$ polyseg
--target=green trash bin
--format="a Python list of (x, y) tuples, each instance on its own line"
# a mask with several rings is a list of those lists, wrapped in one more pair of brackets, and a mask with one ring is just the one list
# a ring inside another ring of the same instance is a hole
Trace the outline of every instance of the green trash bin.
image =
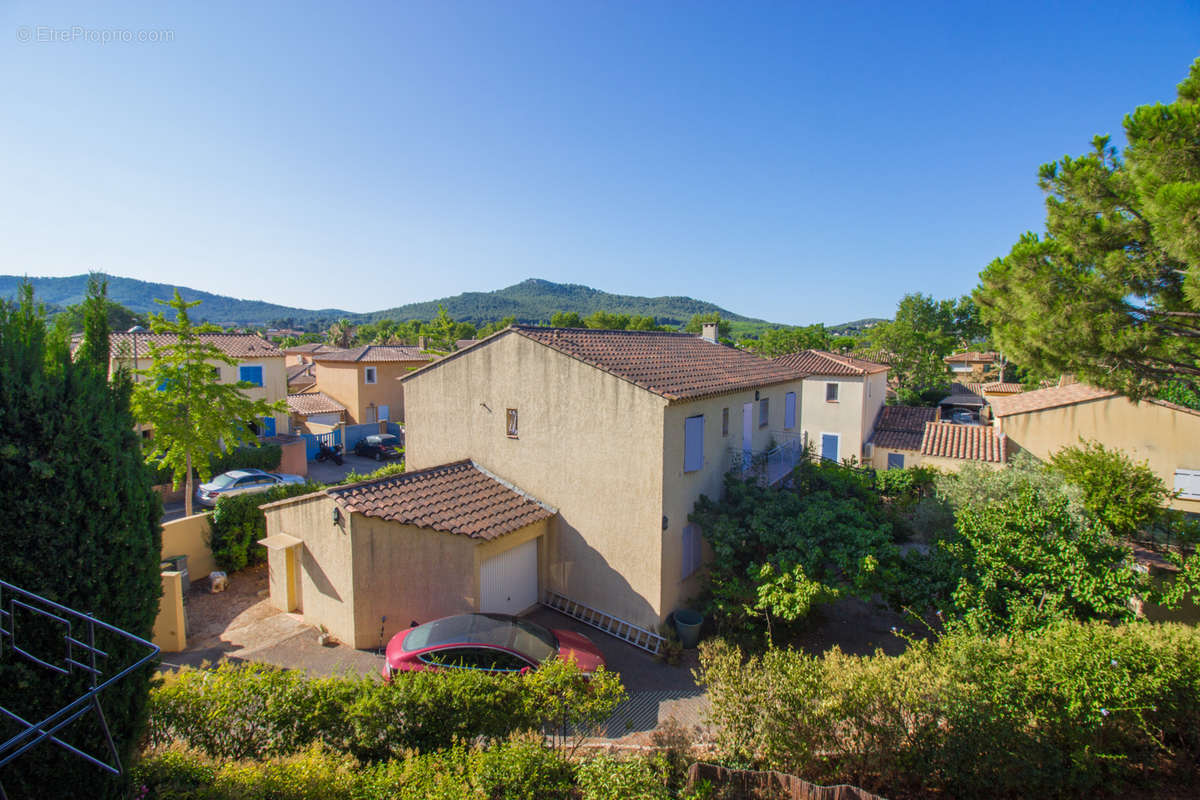
[(682, 645), (685, 649), (691, 649), (697, 646), (704, 617), (698, 612), (688, 609), (681, 609), (674, 612), (674, 624)]

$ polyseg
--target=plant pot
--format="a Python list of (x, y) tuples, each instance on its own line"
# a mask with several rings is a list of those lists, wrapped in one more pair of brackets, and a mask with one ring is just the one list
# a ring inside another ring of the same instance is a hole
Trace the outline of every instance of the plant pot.
[(688, 609), (681, 609), (674, 612), (673, 616), (674, 624), (682, 646), (687, 649), (691, 649), (697, 646), (700, 636), (700, 632), (703, 622), (703, 616), (698, 612)]

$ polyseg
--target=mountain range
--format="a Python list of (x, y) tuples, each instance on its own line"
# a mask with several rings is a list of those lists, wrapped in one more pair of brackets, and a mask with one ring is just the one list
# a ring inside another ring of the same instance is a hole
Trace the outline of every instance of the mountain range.
[[(426, 302), (411, 303), (373, 312), (355, 313), (336, 308), (304, 309), (255, 300), (246, 300), (184, 287), (117, 276), (107, 276), (109, 298), (138, 313), (163, 310), (156, 300), (171, 298), (176, 287), (186, 301), (204, 301), (195, 311), (196, 318), (222, 325), (267, 325), (317, 329), (343, 318), (358, 324), (384, 319), (432, 319), (443, 305), (452, 318), (478, 325), (510, 317), (524, 324), (546, 323), (555, 312), (576, 312), (584, 317), (596, 311), (654, 317), (659, 324), (676, 326), (684, 324), (695, 314), (715, 312), (744, 329), (765, 329), (775, 324), (733, 313), (713, 303), (682, 296), (648, 297), (614, 294), (581, 285), (530, 279), (502, 289), (486, 292), (469, 292)], [(65, 277), (0, 276), (0, 298), (15, 298), (20, 283), (27, 280), (33, 285), (36, 298), (54, 309), (80, 303), (86, 294), (87, 274)], [(836, 327), (857, 328), (875, 320), (862, 320)]]

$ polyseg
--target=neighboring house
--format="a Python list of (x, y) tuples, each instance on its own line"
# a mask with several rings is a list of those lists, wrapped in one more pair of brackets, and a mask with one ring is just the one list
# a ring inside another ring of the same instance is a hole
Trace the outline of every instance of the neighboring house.
[(385, 345), (370, 345), (355, 348), (318, 353), (312, 356), (316, 380), (315, 388), (342, 404), (346, 410), (346, 423), (361, 424), (387, 420), (401, 421), (405, 420), (404, 399), (404, 388), (399, 379), (432, 361), (435, 357), (414, 347)]
[(553, 593), (651, 631), (700, 593), (704, 546), (699, 528), (686, 519), (700, 496), (719, 497), (731, 461), (766, 451), (773, 441), (798, 434), (803, 375), (796, 370), (699, 337), (679, 333), (556, 329), (516, 325), (404, 376), (408, 474), (289, 500), (267, 507), (273, 603), (294, 610), (359, 646), (376, 644), (415, 622), (464, 611), (520, 611)]
[(836, 461), (853, 458), (861, 462), (871, 461), (864, 445), (869, 441), (874, 422), (886, 400), (888, 366), (848, 356), (817, 350), (806, 350), (776, 358), (774, 362), (805, 374), (800, 427), (816, 454), (825, 459)]
[(337, 348), (324, 343), (305, 343), (283, 349), (288, 366), (311, 364), (314, 356), (321, 354), (335, 351)]
[(292, 432), (309, 433), (322, 433), (345, 422), (346, 407), (323, 392), (311, 392), (288, 394), (287, 400)]
[(1137, 404), (1114, 392), (1076, 383), (991, 399), (996, 429), (1006, 434), (1014, 446), (1044, 460), (1063, 448), (1079, 444), (1080, 440), (1097, 440), (1107, 447), (1120, 449), (1136, 461), (1145, 461), (1170, 489), (1182, 492), (1170, 505), (1183, 510), (1200, 514), (1200, 412), (1163, 401), (1146, 399)]
[(287, 374), (288, 390), (289, 394), (299, 393), (307, 390), (315, 384), (315, 373), (313, 364), (310, 363), (306, 364), (298, 364), (286, 366)]
[(956, 377), (962, 379), (969, 375), (979, 381), (990, 371), (998, 367), (1000, 363), (999, 353), (971, 351), (947, 356), (944, 360), (951, 372), (955, 373)]
[(398, 630), (453, 613), (477, 609), (517, 613), (538, 602), (538, 586), (544, 583), (546, 564), (539, 560), (539, 542), (547, 539), (555, 511), (467, 460), (326, 490), (264, 505), (268, 537), (260, 541), (268, 548), (272, 603), (286, 611), (302, 610), (306, 623), (323, 626), (337, 639), (358, 648), (383, 647)]
[(1004, 467), (1009, 457), (1007, 438), (989, 426), (973, 424), (966, 425), (939, 421), (937, 408), (898, 406), (884, 406), (879, 415), (872, 439), (873, 451), (870, 463), (875, 469), (881, 470), (928, 466), (947, 471), (956, 471), (966, 463), (973, 462), (995, 468)]
[[(287, 394), (287, 380), (284, 354), (272, 343), (255, 334), (202, 333), (196, 335), (202, 340), (216, 345), (222, 353), (236, 361), (235, 366), (214, 362), (213, 367), (221, 383), (249, 382), (253, 386), (242, 391), (250, 400), (263, 399), (269, 402), (283, 401)], [(147, 332), (129, 333), (110, 334), (110, 371), (120, 366), (131, 370), (146, 369), (151, 366), (149, 346), (151, 342), (160, 347), (168, 347), (178, 339), (172, 334), (156, 334)], [(280, 412), (255, 422), (259, 435), (268, 436), (287, 432), (288, 414)]]

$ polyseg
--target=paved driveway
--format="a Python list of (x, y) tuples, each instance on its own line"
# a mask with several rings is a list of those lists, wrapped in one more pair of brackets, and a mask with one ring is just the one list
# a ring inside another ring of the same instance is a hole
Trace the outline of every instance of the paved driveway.
[(343, 465), (338, 465), (331, 461), (320, 462), (310, 461), (308, 465), (308, 478), (313, 481), (326, 484), (333, 484), (341, 482), (352, 470), (362, 474), (368, 474), (391, 462), (377, 462), (372, 459), (357, 456), (352, 453), (342, 454)]

